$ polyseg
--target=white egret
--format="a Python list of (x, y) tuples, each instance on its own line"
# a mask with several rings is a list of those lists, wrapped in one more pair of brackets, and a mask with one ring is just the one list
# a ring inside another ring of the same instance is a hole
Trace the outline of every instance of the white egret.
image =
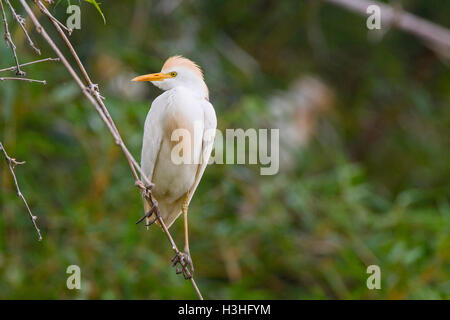
[[(204, 80), (202, 71), (198, 65), (186, 58), (179, 56), (175, 56), (168, 59), (164, 64), (160, 73), (148, 74), (134, 78), (133, 81), (149, 81), (156, 86), (165, 91), (153, 101), (145, 122), (141, 160), (141, 167), (144, 173), (154, 184), (152, 195), (157, 201), (161, 216), (168, 229), (183, 212), (184, 219), (185, 247), (181, 257), (174, 257), (175, 264), (183, 258), (189, 264), (192, 276), (193, 268), (192, 260), (190, 256), (188, 232), (188, 206), (205, 170), (212, 149), (217, 122), (215, 111), (209, 100), (209, 92)], [(144, 200), (144, 207), (146, 215), (146, 225), (153, 223), (157, 217), (151, 218), (154, 212)], [(188, 137), (182, 135), (182, 142), (178, 141), (177, 135), (172, 134), (177, 130), (182, 130), (181, 133), (188, 133)], [(183, 147), (180, 153), (174, 152), (174, 147), (181, 142)], [(181, 153), (182, 159), (190, 159), (180, 164), (178, 157)]]

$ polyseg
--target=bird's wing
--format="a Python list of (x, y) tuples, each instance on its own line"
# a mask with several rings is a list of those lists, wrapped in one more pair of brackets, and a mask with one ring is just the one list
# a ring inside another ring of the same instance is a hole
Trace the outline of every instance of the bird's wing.
[(188, 202), (189, 204), (197, 187), (205, 170), (209, 160), (214, 143), (216, 127), (217, 127), (217, 121), (215, 112), (213, 107), (209, 101), (204, 100), (203, 104), (204, 116), (204, 129), (202, 143), (201, 157), (201, 161), (197, 169), (195, 181), (193, 185), (189, 191), (189, 198)]
[(154, 169), (157, 161), (164, 132), (162, 127), (163, 123), (163, 115), (167, 102), (167, 95), (162, 94), (154, 100), (146, 118), (144, 129), (142, 153), (141, 156), (141, 167), (144, 174), (152, 181)]

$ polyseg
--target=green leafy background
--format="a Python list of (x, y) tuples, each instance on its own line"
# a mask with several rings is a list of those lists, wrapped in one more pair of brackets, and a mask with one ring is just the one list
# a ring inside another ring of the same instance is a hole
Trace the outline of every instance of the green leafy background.
[[(181, 53), (202, 65), (217, 113), (219, 129), (271, 127), (271, 97), (287, 91), (295, 80), (312, 73), (334, 92), (333, 104), (319, 118), (309, 143), (295, 151), (293, 166), (273, 176), (259, 176), (259, 165), (209, 165), (190, 208), (191, 251), (196, 269), (196, 279), (206, 298), (261, 299), (450, 299), (450, 160), (450, 74), (448, 64), (416, 38), (391, 28), (380, 41), (370, 41), (363, 17), (317, 1), (233, 0), (183, 1), (140, 1), (109, 1), (99, 4), (107, 24), (93, 5), (81, 2), (81, 28), (70, 37), (95, 82), (99, 83), (111, 113), (132, 153), (139, 159), (144, 120), (150, 104), (160, 92), (153, 86), (129, 82), (135, 75), (159, 71), (166, 57)], [(0, 299), (179, 299), (196, 297), (191, 285), (169, 267), (172, 251), (162, 231), (156, 225), (148, 231), (134, 223), (142, 214), (142, 205), (125, 160), (97, 114), (61, 64), (49, 62), (25, 68), (30, 77), (48, 80), (46, 85), (7, 81), (0, 83), (0, 138), (11, 155), (28, 162), (16, 170), (22, 189), (39, 221), (44, 239), (39, 243), (25, 210), (15, 191), (6, 166), (0, 161)], [(449, 28), (450, 1), (409, 0), (401, 2), (405, 9)], [(36, 59), (15, 22), (10, 24), (22, 63)], [(82, 290), (66, 289), (66, 268), (73, 263), (81, 268)], [(372, 264), (381, 266), (381, 290), (368, 290), (366, 267)], [(14, 65), (10, 50), (0, 42), (0, 67)], [(30, 32), (45, 56), (55, 56), (36, 32)], [(170, 229), (182, 248), (182, 219)], [(67, 20), (64, 1), (51, 11), (62, 21)], [(234, 52), (243, 53), (247, 59), (234, 58)], [(42, 24), (51, 26), (41, 17)]]

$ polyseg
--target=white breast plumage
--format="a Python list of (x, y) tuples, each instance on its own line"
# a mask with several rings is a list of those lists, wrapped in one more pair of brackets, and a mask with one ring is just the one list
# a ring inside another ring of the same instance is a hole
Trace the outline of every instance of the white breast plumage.
[[(181, 206), (185, 195), (189, 193), (191, 198), (193, 193), (204, 170), (204, 163), (206, 159), (201, 159), (204, 149), (212, 146), (212, 140), (204, 144), (205, 130), (205, 118), (211, 116), (211, 110), (215, 118), (208, 122), (209, 126), (215, 129), (216, 123), (214, 110), (208, 101), (198, 98), (187, 89), (182, 87), (177, 87), (162, 93), (153, 103), (146, 120), (142, 153), (142, 170), (152, 181), (155, 185), (153, 193), (159, 204), (162, 216), (168, 227), (181, 214)], [(184, 130), (190, 134), (190, 148), (182, 151), (191, 153), (186, 157), (192, 160), (188, 163), (176, 164), (176, 161), (172, 161), (174, 147), (182, 141), (172, 141), (173, 132), (178, 129)], [(209, 158), (210, 149), (206, 156)]]

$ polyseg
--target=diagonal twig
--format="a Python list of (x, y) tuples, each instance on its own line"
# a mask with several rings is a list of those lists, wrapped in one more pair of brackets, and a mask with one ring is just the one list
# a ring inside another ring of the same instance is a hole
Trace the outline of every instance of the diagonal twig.
[(16, 176), (14, 170), (17, 165), (20, 165), (25, 163), (26, 162), (21, 162), (16, 160), (16, 159), (10, 157), (7, 153), (1, 141), (0, 142), (0, 149), (3, 153), (6, 162), (14, 182), (18, 197), (20, 197), (24, 203), (29, 215), (30, 219), (31, 220), (38, 235), (39, 241), (43, 240), (39, 229), (36, 222), (38, 216), (34, 216), (25, 198), (21, 192)]
[(11, 5), (10, 0), (5, 0), (9, 7), (12, 14), (14, 18), (19, 24), (25, 35), (27, 39), (29, 44), (38, 55), (41, 55), (41, 52), (36, 46), (33, 42), (28, 33), (25, 26), (25, 19), (21, 16), (17, 14), (13, 6)]
[(382, 22), (384, 26), (392, 26), (411, 34), (423, 40), (430, 48), (443, 57), (450, 58), (450, 30), (444, 27), (402, 10), (374, 0), (322, 0), (322, 1), (334, 4), (363, 15), (367, 14), (366, 9), (373, 4), (380, 8)]
[[(175, 252), (176, 256), (180, 256), (180, 252), (173, 239), (159, 212), (157, 201), (152, 197), (149, 188), (143, 188), (146, 190), (143, 194), (144, 198), (149, 204), (151, 208), (156, 208), (156, 217), (168, 239), (172, 246), (173, 251)], [(196, 293), (200, 300), (203, 300), (203, 297), (190, 271), (187, 266), (186, 262), (183, 259), (180, 263), (185, 273), (189, 276), (188, 278), (193, 286)]]
[[(58, 58), (48, 58), (44, 59), (33, 61), (26, 63), (20, 64), (20, 67), (22, 67), (38, 63), (49, 61), (60, 61), (60, 59)], [(5, 69), (0, 69), (0, 72), (12, 71), (17, 70), (17, 66), (11, 66), (13, 67), (3, 68)]]
[(16, 51), (16, 47), (11, 37), (9, 30), (8, 24), (4, 7), (3, 2), (3, 0), (0, 0), (0, 7), (2, 14), (3, 22), (5, 30), (4, 37), (4, 38), (8, 45), (11, 49), (12, 50), (17, 69), (16, 74), (20, 76), (24, 76), (26, 73), (21, 70)]
[[(69, 35), (69, 36), (72, 34), (73, 30), (69, 28), (58, 20), (49, 12), (44, 4), (39, 0), (40, 1), (33, 0), (38, 7), (39, 7), (40, 11), (46, 15), (53, 23), (58, 24), (58, 26), (66, 31)], [(53, 4), (53, 1), (45, 1), (49, 4)]]
[[(83, 93), (99, 114), (107, 126), (117, 145), (120, 147), (126, 158), (135, 181), (135, 185), (140, 189), (145, 200), (149, 203), (150, 207), (157, 206), (157, 203), (151, 198), (151, 187), (154, 185), (142, 171), (139, 165), (126, 146), (105, 104), (104, 103), (99, 91), (99, 87), (91, 81), (87, 72), (73, 47), (57, 21), (46, 8), (40, 0), (33, 0), (42, 13), (48, 17), (55, 27), (69, 49), (84, 77), (87, 84), (86, 86), (68, 61), (42, 26), (25, 0), (19, 0), (27, 12), (37, 30), (55, 52), (62, 62)], [(179, 256), (180, 252), (160, 215), (158, 215), (158, 220), (171, 245), (174, 252)], [(190, 280), (199, 298), (203, 298), (193, 277)], [(181, 264), (184, 270), (188, 270), (186, 263), (182, 260)], [(138, 171), (141, 176), (140, 179), (138, 175)]]
[[(87, 86), (83, 85), (83, 90), (87, 90), (95, 99), (97, 103), (95, 106), (99, 108), (98, 112), (103, 114), (102, 118), (107, 125), (115, 139), (116, 143), (122, 150), (126, 157), (135, 179), (136, 185), (140, 179), (139, 178), (136, 171), (138, 171), (147, 186), (153, 186), (153, 185), (143, 172), (138, 164), (125, 145), (107, 108), (106, 107), (100, 94), (98, 85), (92, 82), (85, 68), (72, 45), (70, 41), (61, 28), (56, 18), (52, 16), (52, 15), (40, 0), (33, 0), (43, 14), (51, 21), (66, 45), (76, 62), (87, 84)], [(82, 83), (81, 78), (80, 81)]]

